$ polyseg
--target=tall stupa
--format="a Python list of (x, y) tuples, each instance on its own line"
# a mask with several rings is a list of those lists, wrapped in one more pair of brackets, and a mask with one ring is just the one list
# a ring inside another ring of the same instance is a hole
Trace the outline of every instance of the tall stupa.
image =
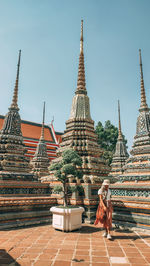
[(118, 121), (119, 119), (118, 128), (118, 136), (116, 146), (111, 165), (111, 172), (108, 174), (111, 176), (116, 177), (122, 174), (123, 172), (123, 166), (125, 165), (126, 161), (127, 160), (129, 156), (126, 148), (126, 144), (125, 144), (121, 128), (120, 110), (120, 104), (118, 100)]
[(134, 138), (134, 142), (131, 151), (130, 150), (131, 155), (123, 168), (124, 172), (123, 173), (120, 177), (120, 180), (125, 181), (141, 181), (150, 180), (150, 115), (149, 108), (146, 101), (145, 89), (144, 85), (143, 70), (142, 63), (141, 50), (139, 50), (140, 65), (141, 81), (141, 102), (139, 110), (139, 115), (137, 119), (136, 128), (136, 134)]
[(3, 180), (23, 180), (21, 181), (27, 180), (25, 181), (33, 180), (33, 174), (30, 173), (31, 168), (29, 164), (29, 159), (24, 155), (27, 151), (24, 144), (23, 139), (21, 128), (21, 119), (19, 114), (18, 101), (18, 92), (19, 74), (21, 54), (21, 50), (20, 49), (19, 54), (17, 69), (17, 72), (12, 102), (8, 112), (5, 117), (3, 126), (1, 131), (0, 132), (0, 179)]
[(94, 126), (94, 122), (91, 117), (90, 111), (90, 107), (89, 98), (87, 94), (85, 78), (84, 56), (83, 45), (83, 20), (81, 20), (81, 27), (80, 48), (79, 63), (78, 72), (77, 87), (73, 99), (72, 103), (70, 116), (66, 123), (66, 129), (62, 138), (62, 142), (57, 152), (58, 156), (57, 161), (60, 159), (62, 153), (65, 149), (72, 148), (77, 151), (82, 158), (83, 162), (82, 166), (83, 174), (83, 181), (86, 183), (92, 183), (101, 182), (108, 174), (110, 169), (102, 157), (103, 152), (100, 148), (97, 142), (97, 136), (95, 132)]
[(49, 174), (49, 169), (48, 171), (49, 163), (50, 163), (47, 151), (46, 143), (44, 137), (44, 130), (45, 112), (45, 103), (44, 101), (43, 112), (43, 119), (42, 123), (41, 136), (38, 143), (36, 150), (36, 151), (32, 160), (31, 159), (32, 170), (31, 172), (40, 180), (42, 176), (45, 176)]

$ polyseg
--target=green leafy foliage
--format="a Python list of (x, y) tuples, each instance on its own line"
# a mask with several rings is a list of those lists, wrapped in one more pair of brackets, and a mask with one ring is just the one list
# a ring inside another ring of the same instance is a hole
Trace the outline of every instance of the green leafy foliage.
[(53, 192), (56, 193), (62, 192), (62, 187), (60, 186), (56, 186), (53, 188)]
[[(96, 132), (98, 136), (98, 143), (103, 150), (103, 158), (107, 161), (108, 165), (110, 165), (112, 161), (113, 154), (115, 151), (116, 144), (118, 136), (118, 128), (111, 124), (110, 120), (107, 120), (105, 123), (104, 127), (100, 121), (99, 121), (96, 127), (95, 133)], [(127, 144), (127, 140), (125, 138), (123, 134), (124, 141), (126, 145)]]
[[(70, 189), (72, 188), (67, 185), (67, 184), (69, 176), (71, 176), (75, 178), (81, 179), (83, 175), (82, 171), (79, 169), (82, 165), (82, 159), (78, 154), (77, 152), (72, 149), (66, 149), (62, 154), (62, 158), (60, 162), (52, 163), (49, 168), (49, 170), (54, 172), (54, 175), (58, 178), (56, 179), (62, 183), (62, 190), (59, 190), (63, 192), (64, 196), (64, 206), (68, 205), (67, 204), (67, 198), (70, 193), (72, 193)], [(56, 187), (54, 192), (58, 191)]]

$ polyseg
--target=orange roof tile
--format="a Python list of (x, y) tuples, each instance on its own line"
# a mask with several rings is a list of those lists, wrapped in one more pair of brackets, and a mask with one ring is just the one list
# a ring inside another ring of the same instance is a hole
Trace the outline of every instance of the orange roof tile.
[[(21, 127), (22, 133), (24, 140), (25, 145), (27, 149), (26, 157), (27, 156), (32, 158), (34, 156), (39, 139), (41, 135), (41, 133), (42, 125), (37, 123), (21, 120)], [(46, 141), (48, 155), (50, 160), (54, 159), (56, 156), (56, 149), (57, 149), (59, 145), (55, 143), (55, 141), (53, 137), (51, 129), (49, 126), (45, 126), (44, 131), (44, 137)], [(62, 133), (58, 132), (55, 132), (55, 133), (58, 143), (61, 143), (62, 141)], [(0, 129), (2, 129), (3, 124), (4, 120), (4, 116), (1, 116), (0, 114)]]
[[(22, 122), (21, 124), (21, 128), (23, 136), (27, 138), (40, 139), (41, 134), (41, 130), (42, 126), (35, 125), (29, 124)], [(50, 128), (45, 127), (44, 130), (44, 137), (46, 141), (54, 142), (53, 138), (50, 131)]]

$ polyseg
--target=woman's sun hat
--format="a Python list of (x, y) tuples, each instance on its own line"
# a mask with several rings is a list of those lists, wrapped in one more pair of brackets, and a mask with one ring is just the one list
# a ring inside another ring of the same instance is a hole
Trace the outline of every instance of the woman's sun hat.
[(103, 185), (108, 185), (109, 187), (110, 183), (109, 179), (105, 179), (102, 184)]

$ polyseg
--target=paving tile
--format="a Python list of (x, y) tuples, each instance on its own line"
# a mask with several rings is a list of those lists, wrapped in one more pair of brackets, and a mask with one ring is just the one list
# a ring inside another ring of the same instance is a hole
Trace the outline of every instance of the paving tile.
[(128, 262), (127, 258), (123, 257), (110, 257), (110, 262), (113, 264), (127, 264)]
[(92, 245), (92, 249), (95, 250), (106, 250), (106, 247), (104, 245), (101, 247), (102, 246)]
[[(115, 266), (120, 266), (118, 265), (127, 266), (131, 266), (131, 264), (129, 263), (123, 263), (119, 264), (121, 263), (117, 264), (119, 263), (113, 263), (110, 265)], [(144, 266), (145, 266), (145, 265), (144, 264)]]
[(90, 248), (90, 246), (83, 246), (77, 245), (76, 248), (80, 250), (82, 249), (83, 250), (89, 250)]
[(77, 241), (77, 245), (84, 246), (90, 246), (90, 242), (82, 241)]
[(73, 256), (74, 250), (66, 249), (60, 249), (59, 251), (59, 255), (62, 254), (70, 254), (71, 255), (72, 254)]
[(27, 259), (22, 259), (24, 258), (17, 260), (17, 263), (21, 265), (22, 266), (31, 266), (33, 262), (33, 260)]
[(43, 260), (53, 260), (56, 256), (56, 254), (51, 254), (45, 253), (47, 254), (43, 254), (39, 255), (38, 259)]
[[(67, 261), (60, 261), (58, 260), (54, 262), (53, 266), (70, 266), (71, 264), (71, 262)], [(41, 264), (41, 266), (42, 266), (42, 265)]]
[[(67, 233), (55, 230), (49, 225), (47, 226), (43, 226), (28, 228), (24, 228), (17, 230), (16, 229), (8, 231), (1, 231), (0, 238), (1, 247), (0, 254), (0, 265), (4, 264), (4, 260), (8, 263), (17, 261), (22, 266), (62, 266), (78, 266), (79, 264), (85, 266), (103, 266), (107, 265), (116, 266), (122, 265), (127, 266), (135, 266), (142, 265), (140, 266), (150, 265), (150, 248), (144, 242), (135, 232), (129, 233), (122, 231), (119, 232), (113, 231), (113, 241), (109, 241), (102, 236), (103, 230), (95, 231), (94, 225), (83, 225), (82, 229), (78, 230), (78, 232), (73, 232)], [(141, 234), (140, 236), (148, 243), (150, 243), (150, 236), (148, 239), (147, 234)], [(118, 258), (122, 259), (121, 263)]]
[(136, 248), (123, 248), (124, 252), (132, 253), (137, 252), (138, 252), (138, 249)]
[(99, 263), (94, 262), (93, 264), (92, 262), (92, 266), (110, 266), (110, 263), (98, 262)]
[(132, 263), (139, 263), (137, 264), (141, 263), (142, 265), (142, 262), (144, 266), (147, 262), (146, 259), (142, 258), (128, 258), (129, 262)]
[[(25, 252), (30, 253), (37, 253), (37, 254), (41, 252), (41, 249), (39, 248), (35, 248), (37, 249), (30, 247), (32, 248), (27, 249), (27, 251)], [(42, 249), (43, 251), (43, 248)]]
[(126, 255), (122, 252), (116, 252), (118, 251), (114, 252), (110, 251), (112, 252), (108, 252), (109, 256), (112, 257), (110, 256), (115, 257), (124, 257)]
[(150, 258), (150, 249), (149, 252), (145, 252), (145, 251), (146, 250), (142, 251), (142, 255), (147, 258)]
[(56, 259), (58, 260), (67, 261), (72, 259), (72, 254), (60, 254), (58, 255), (57, 255)]
[(105, 251), (92, 251), (92, 256), (101, 256), (99, 257), (104, 256), (104, 258), (107, 254), (107, 252)]
[(53, 261), (49, 260), (47, 261), (43, 260), (39, 260), (35, 262), (34, 265), (35, 266), (51, 266)]
[(129, 258), (137, 258), (138, 256), (138, 258), (142, 257), (143, 259), (143, 257), (140, 252), (132, 252), (126, 253), (125, 251), (126, 256)]
[(146, 263), (147, 261), (150, 265), (150, 257), (145, 257)]
[(21, 255), (21, 258), (26, 259), (34, 260), (40, 255), (35, 253), (28, 254), (30, 253), (25, 253)]
[(150, 266), (150, 264), (144, 263), (146, 264), (140, 263), (133, 263), (130, 265), (135, 266)]
[(67, 245), (60, 245), (62, 246), (58, 246), (58, 248), (65, 249), (67, 249), (74, 250), (76, 246), (74, 244), (73, 246)]
[(58, 249), (52, 249), (48, 248), (50, 249), (47, 248), (43, 250), (43, 254), (49, 253), (50, 254), (56, 254), (58, 251)]
[(75, 256), (82, 255), (89, 255), (89, 251), (85, 250), (76, 250)]
[(108, 258), (104, 257), (100, 257), (92, 256), (92, 263), (95, 262), (105, 263), (109, 263), (109, 262)]

